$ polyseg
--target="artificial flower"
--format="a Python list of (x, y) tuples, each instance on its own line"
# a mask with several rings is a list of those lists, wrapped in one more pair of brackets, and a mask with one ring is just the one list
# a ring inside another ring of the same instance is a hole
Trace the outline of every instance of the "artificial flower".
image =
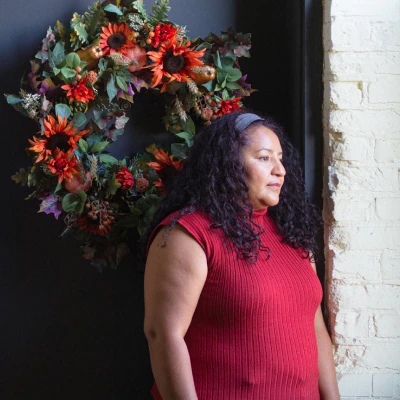
[(146, 164), (153, 168), (156, 172), (160, 171), (165, 168), (171, 166), (175, 168), (176, 170), (181, 171), (183, 167), (183, 160), (175, 161), (174, 160), (174, 155), (169, 156), (168, 153), (161, 149), (159, 149), (155, 148), (153, 154), (157, 161), (158, 162), (150, 162)]
[(34, 163), (37, 163), (43, 160), (47, 160), (50, 155), (56, 150), (60, 150), (65, 154), (70, 155), (74, 149), (78, 147), (76, 143), (87, 133), (90, 132), (88, 130), (78, 131), (78, 129), (73, 127), (71, 122), (67, 125), (67, 117), (62, 118), (59, 114), (58, 117), (58, 123), (53, 116), (48, 115), (43, 124), (45, 129), (43, 133), (46, 138), (40, 139), (34, 136), (33, 140), (28, 139), (31, 145), (33, 146), (28, 149), (40, 154), (39, 155)]
[(117, 173), (116, 176), (117, 181), (121, 184), (121, 188), (124, 190), (131, 190), (134, 185), (134, 178), (129, 169), (123, 166), (120, 172)]
[(70, 101), (74, 100), (79, 102), (88, 103), (90, 99), (91, 100), (94, 100), (94, 93), (93, 89), (86, 86), (87, 78), (85, 77), (80, 80), (76, 85), (65, 85), (61, 86), (61, 88), (68, 91), (66, 95)]
[(134, 31), (130, 29), (128, 25), (124, 23), (113, 24), (109, 23), (107, 27), (102, 27), (103, 33), (100, 34), (101, 39), (99, 45), (102, 50), (104, 55), (113, 54), (111, 53), (117, 52), (126, 55), (129, 48), (133, 48), (135, 45)]
[(203, 57), (206, 49), (195, 51), (189, 47), (191, 43), (190, 41), (183, 45), (181, 40), (179, 44), (175, 41), (171, 41), (161, 44), (159, 51), (151, 51), (147, 53), (153, 62), (149, 67), (153, 71), (152, 87), (155, 87), (162, 83), (161, 93), (165, 90), (168, 84), (173, 81), (184, 82), (188, 82), (194, 74), (191, 70), (193, 67), (204, 65), (204, 62), (199, 58)]
[(170, 42), (176, 41), (176, 36), (178, 28), (173, 28), (172, 29), (171, 24), (158, 24), (155, 29), (154, 31), (154, 35), (151, 39), (152, 44), (156, 49), (161, 43), (172, 41)]
[(75, 168), (77, 165), (77, 161), (74, 155), (70, 159), (69, 156), (58, 149), (56, 149), (53, 154), (54, 158), (50, 160), (47, 164), (47, 166), (52, 173), (58, 175), (58, 183), (60, 184), (64, 179), (67, 181), (71, 181), (74, 174), (79, 173)]
[(225, 114), (229, 114), (241, 108), (240, 102), (241, 98), (239, 97), (233, 99), (229, 100), (221, 100), (220, 105), (221, 103), (221, 108), (218, 109), (215, 113), (218, 117), (223, 115)]
[(111, 223), (104, 224), (99, 222), (99, 220), (94, 220), (87, 215), (83, 215), (76, 220), (79, 230), (83, 230), (87, 232), (89, 232), (95, 235), (103, 236), (107, 234), (111, 229)]

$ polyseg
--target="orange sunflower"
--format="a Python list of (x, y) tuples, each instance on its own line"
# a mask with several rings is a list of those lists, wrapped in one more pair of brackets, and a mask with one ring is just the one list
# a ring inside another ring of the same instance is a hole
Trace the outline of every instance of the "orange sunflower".
[(103, 54), (106, 55), (111, 54), (116, 52), (121, 54), (126, 55), (129, 48), (133, 48), (135, 45), (134, 31), (130, 29), (128, 25), (124, 23), (113, 24), (109, 23), (107, 27), (102, 27), (103, 33), (99, 34), (101, 38), (99, 46), (103, 51)]
[(153, 74), (152, 85), (151, 87), (155, 87), (162, 82), (161, 92), (164, 91), (169, 83), (175, 80), (179, 82), (188, 82), (190, 77), (193, 77), (194, 75), (191, 69), (204, 64), (199, 58), (203, 57), (206, 50), (194, 51), (193, 48), (189, 48), (191, 42), (189, 41), (183, 45), (182, 41), (178, 44), (176, 39), (161, 44), (159, 51), (151, 51), (147, 53), (153, 64), (148, 67), (152, 69)]
[(183, 160), (175, 161), (173, 155), (169, 157), (168, 152), (166, 152), (161, 149), (155, 149), (153, 154), (157, 161), (158, 162), (150, 162), (146, 164), (155, 170), (160, 180), (152, 183), (161, 191), (165, 190), (164, 183), (167, 183), (176, 176), (177, 172), (183, 170)]
[(33, 146), (28, 149), (40, 154), (39, 155), (34, 163), (37, 163), (43, 160), (47, 160), (50, 155), (56, 150), (60, 150), (64, 153), (68, 155), (72, 154), (73, 150), (78, 147), (76, 143), (80, 140), (82, 136), (89, 132), (88, 130), (79, 131), (75, 128), (72, 127), (72, 121), (67, 125), (67, 117), (62, 118), (59, 114), (58, 117), (58, 124), (53, 116), (48, 115), (46, 120), (43, 123), (45, 128), (44, 133), (45, 139), (40, 139), (34, 136), (32, 140), (28, 139), (31, 145)]
[(69, 156), (58, 149), (56, 149), (53, 154), (54, 158), (50, 160), (47, 164), (48, 167), (51, 172), (58, 175), (58, 183), (61, 183), (64, 179), (67, 181), (71, 181), (74, 174), (77, 174), (78, 172), (75, 168), (77, 164), (77, 161), (75, 157), (69, 158)]

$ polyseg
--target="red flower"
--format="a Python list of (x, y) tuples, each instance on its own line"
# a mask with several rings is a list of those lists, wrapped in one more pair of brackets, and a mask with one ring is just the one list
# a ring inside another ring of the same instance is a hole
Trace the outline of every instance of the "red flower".
[(76, 158), (73, 156), (70, 160), (67, 154), (65, 154), (57, 148), (53, 152), (54, 159), (52, 159), (46, 164), (51, 172), (58, 175), (58, 183), (61, 183), (64, 179), (67, 181), (71, 181), (74, 174), (77, 174), (78, 172), (75, 168), (77, 164)]
[(121, 171), (116, 174), (116, 178), (119, 183), (120, 183), (123, 190), (131, 190), (134, 185), (134, 178), (130, 171), (126, 167), (122, 167)]
[(221, 103), (221, 108), (220, 108), (214, 113), (219, 117), (225, 114), (229, 114), (239, 109), (240, 109), (241, 105), (239, 103), (241, 99), (242, 98), (238, 97), (231, 100), (221, 100), (220, 105)]
[(86, 86), (87, 79), (86, 77), (82, 79), (74, 86), (72, 85), (65, 85), (61, 86), (61, 88), (68, 91), (67, 93), (67, 97), (68, 97), (70, 101), (77, 100), (75, 101), (87, 103), (90, 101), (88, 100), (94, 100), (94, 90)]
[(171, 24), (158, 24), (155, 29), (154, 32), (155, 35), (151, 38), (152, 44), (154, 47), (158, 47), (160, 43), (163, 43), (169, 41), (176, 41), (176, 33), (178, 29), (176, 28), (171, 28)]

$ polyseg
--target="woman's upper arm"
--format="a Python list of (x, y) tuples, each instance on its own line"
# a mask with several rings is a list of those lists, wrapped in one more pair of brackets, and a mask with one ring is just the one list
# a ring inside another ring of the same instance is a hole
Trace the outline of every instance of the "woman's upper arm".
[[(326, 330), (326, 328), (322, 312), (321, 305), (319, 305), (317, 310), (315, 316), (314, 324), (317, 335), (321, 330), (325, 332)], [(316, 269), (316, 265), (315, 262), (311, 261), (310, 262), (312, 267), (315, 273), (317, 273)]]
[(204, 251), (197, 241), (181, 226), (177, 224), (169, 233), (165, 246), (160, 246), (163, 240), (163, 229), (157, 234), (150, 247), (146, 264), (144, 282), (145, 308), (145, 322), (144, 327), (146, 336), (150, 337), (172, 333), (184, 336), (189, 326), (207, 276), (207, 260)]

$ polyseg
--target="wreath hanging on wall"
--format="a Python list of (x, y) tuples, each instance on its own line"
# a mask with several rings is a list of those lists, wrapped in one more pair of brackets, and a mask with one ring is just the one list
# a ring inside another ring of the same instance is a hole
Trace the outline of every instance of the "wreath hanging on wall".
[[(131, 235), (138, 240), (153, 217), (165, 192), (164, 184), (170, 174), (182, 169), (185, 156), (193, 141), (197, 127), (208, 124), (222, 115), (238, 109), (242, 106), (241, 99), (254, 91), (241, 73), (238, 58), (250, 56), (251, 35), (234, 32), (231, 28), (218, 36), (211, 33), (204, 39), (188, 39), (185, 28), (168, 20), (169, 0), (157, 0), (149, 15), (140, 1), (98, 1), (82, 15), (75, 13), (68, 27), (58, 21), (53, 29), (49, 28), (34, 59), (30, 61), (30, 72), (23, 79), (19, 95), (6, 95), (7, 102), (22, 114), (37, 122), (41, 128), (29, 141), (28, 153), (34, 164), (26, 169), (22, 168), (11, 178), (16, 182), (35, 189), (26, 199), (40, 199), (40, 212), (63, 218), (66, 226), (60, 237), (75, 235), (82, 243), (83, 256), (99, 269), (109, 266), (116, 268), (129, 250), (127, 242)], [(126, 113), (138, 93), (145, 90), (151, 91), (161, 97), (165, 105), (164, 123), (166, 130), (176, 135), (177, 142), (169, 146), (148, 145), (144, 153), (118, 160), (110, 154), (111, 145), (123, 132), (128, 119)]]

